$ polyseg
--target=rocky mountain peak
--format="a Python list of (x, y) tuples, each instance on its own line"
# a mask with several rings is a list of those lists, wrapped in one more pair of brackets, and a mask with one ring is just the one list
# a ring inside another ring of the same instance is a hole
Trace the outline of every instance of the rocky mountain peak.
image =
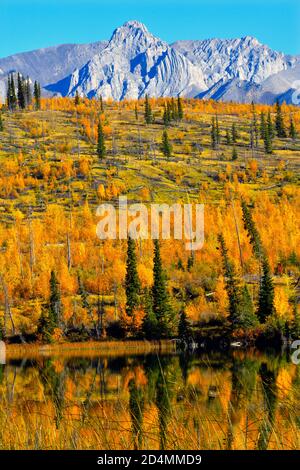
[(125, 23), (114, 31), (110, 40), (109, 45), (111, 47), (117, 46), (118, 47), (142, 50), (150, 46), (154, 42), (159, 40), (150, 33), (144, 24), (134, 20)]

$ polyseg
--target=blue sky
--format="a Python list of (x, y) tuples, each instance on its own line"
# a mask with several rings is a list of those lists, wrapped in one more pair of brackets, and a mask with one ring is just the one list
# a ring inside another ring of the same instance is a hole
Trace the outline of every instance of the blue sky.
[(300, 54), (300, 0), (180, 0), (32, 0), (0, 0), (0, 58), (13, 53), (64, 43), (76, 42), (81, 43), (109, 39), (113, 30), (128, 20), (135, 19), (145, 23), (152, 33), (169, 42), (179, 39), (202, 39), (214, 37), (229, 38), (249, 35), (254, 36), (274, 49), (293, 54)]

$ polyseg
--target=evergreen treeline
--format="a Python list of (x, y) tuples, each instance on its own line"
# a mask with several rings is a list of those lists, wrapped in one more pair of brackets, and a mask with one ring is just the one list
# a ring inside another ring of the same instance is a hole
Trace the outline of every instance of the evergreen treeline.
[(238, 274), (235, 269), (233, 262), (229, 259), (228, 250), (224, 238), (221, 233), (218, 238), (222, 257), (226, 291), (228, 296), (229, 304), (229, 321), (232, 329), (247, 328), (255, 326), (257, 322), (251, 297), (246, 284), (243, 284)]
[(164, 124), (166, 127), (169, 126), (172, 121), (180, 121), (183, 119), (184, 115), (181, 97), (179, 95), (176, 101), (173, 97), (164, 104), (163, 119)]
[(261, 239), (255, 223), (252, 217), (252, 215), (245, 202), (246, 201), (242, 201), (243, 220), (245, 229), (247, 230), (249, 238), (254, 254), (260, 263), (261, 275), (259, 293), (259, 300), (257, 314), (260, 322), (263, 323), (275, 312), (274, 299), (274, 289), (271, 269), (264, 249), (262, 245)]
[(35, 80), (32, 96), (32, 90), (30, 81), (29, 77), (25, 78), (19, 73), (17, 75), (15, 79), (13, 72), (8, 77), (7, 88), (6, 101), (7, 107), (9, 111), (14, 111), (17, 109), (24, 110), (31, 105), (34, 97), (34, 106), (36, 110), (40, 110), (41, 100), (41, 88), (39, 83)]

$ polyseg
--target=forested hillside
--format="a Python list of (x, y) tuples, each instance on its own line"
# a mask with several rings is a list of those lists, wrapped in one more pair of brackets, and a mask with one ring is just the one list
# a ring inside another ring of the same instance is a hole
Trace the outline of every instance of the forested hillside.
[[(66, 98), (40, 99), (37, 83), (34, 96), (16, 94), (1, 110), (0, 131), (0, 315), (2, 336), (9, 338), (17, 336), (48, 341), (94, 337), (166, 337), (184, 335), (210, 325), (229, 325), (235, 330), (279, 329), (294, 332), (300, 327), (298, 312), (300, 258), (299, 203), (300, 113), (299, 107), (252, 105), (181, 99), (151, 99), (120, 102)], [(205, 207), (205, 243), (201, 250), (193, 252), (186, 250), (184, 241), (164, 240), (154, 245), (153, 241), (99, 240), (96, 234), (96, 207), (105, 201), (117, 204), (119, 195), (127, 195), (129, 202), (158, 203), (203, 203)]]

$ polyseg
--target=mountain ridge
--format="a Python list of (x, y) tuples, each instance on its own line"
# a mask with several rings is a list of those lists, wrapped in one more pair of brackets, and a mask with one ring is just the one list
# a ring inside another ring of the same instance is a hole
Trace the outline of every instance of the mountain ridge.
[[(151, 34), (144, 25), (136, 21), (129, 21), (114, 31), (108, 44), (101, 52), (101, 54), (97, 54), (81, 68), (76, 70), (63, 80), (45, 87), (49, 91), (60, 94), (63, 88), (64, 95), (73, 96), (77, 92), (88, 97), (101, 96), (106, 99), (111, 98), (117, 100), (128, 99), (137, 99), (146, 95), (155, 96), (174, 96), (180, 94), (184, 96), (194, 96), (207, 88), (200, 68), (194, 65), (180, 53), (163, 41)], [(66, 93), (65, 84), (69, 85)]]
[(0, 95), (5, 96), (5, 83), (9, 72), (15, 71), (40, 82), (47, 93), (73, 97), (76, 92), (91, 97), (100, 95), (117, 100), (139, 98), (145, 96), (182, 96), (206, 99), (212, 98), (217, 100), (247, 102), (251, 101), (272, 103), (284, 95), (289, 103), (293, 94), (293, 84), (300, 75), (298, 68), (300, 58), (275, 51), (260, 42), (253, 36), (231, 39), (213, 39), (179, 41), (169, 44), (154, 36), (143, 23), (132, 19), (114, 30), (109, 41), (100, 41), (89, 44), (69, 44), (50, 47), (13, 55), (0, 60)]

